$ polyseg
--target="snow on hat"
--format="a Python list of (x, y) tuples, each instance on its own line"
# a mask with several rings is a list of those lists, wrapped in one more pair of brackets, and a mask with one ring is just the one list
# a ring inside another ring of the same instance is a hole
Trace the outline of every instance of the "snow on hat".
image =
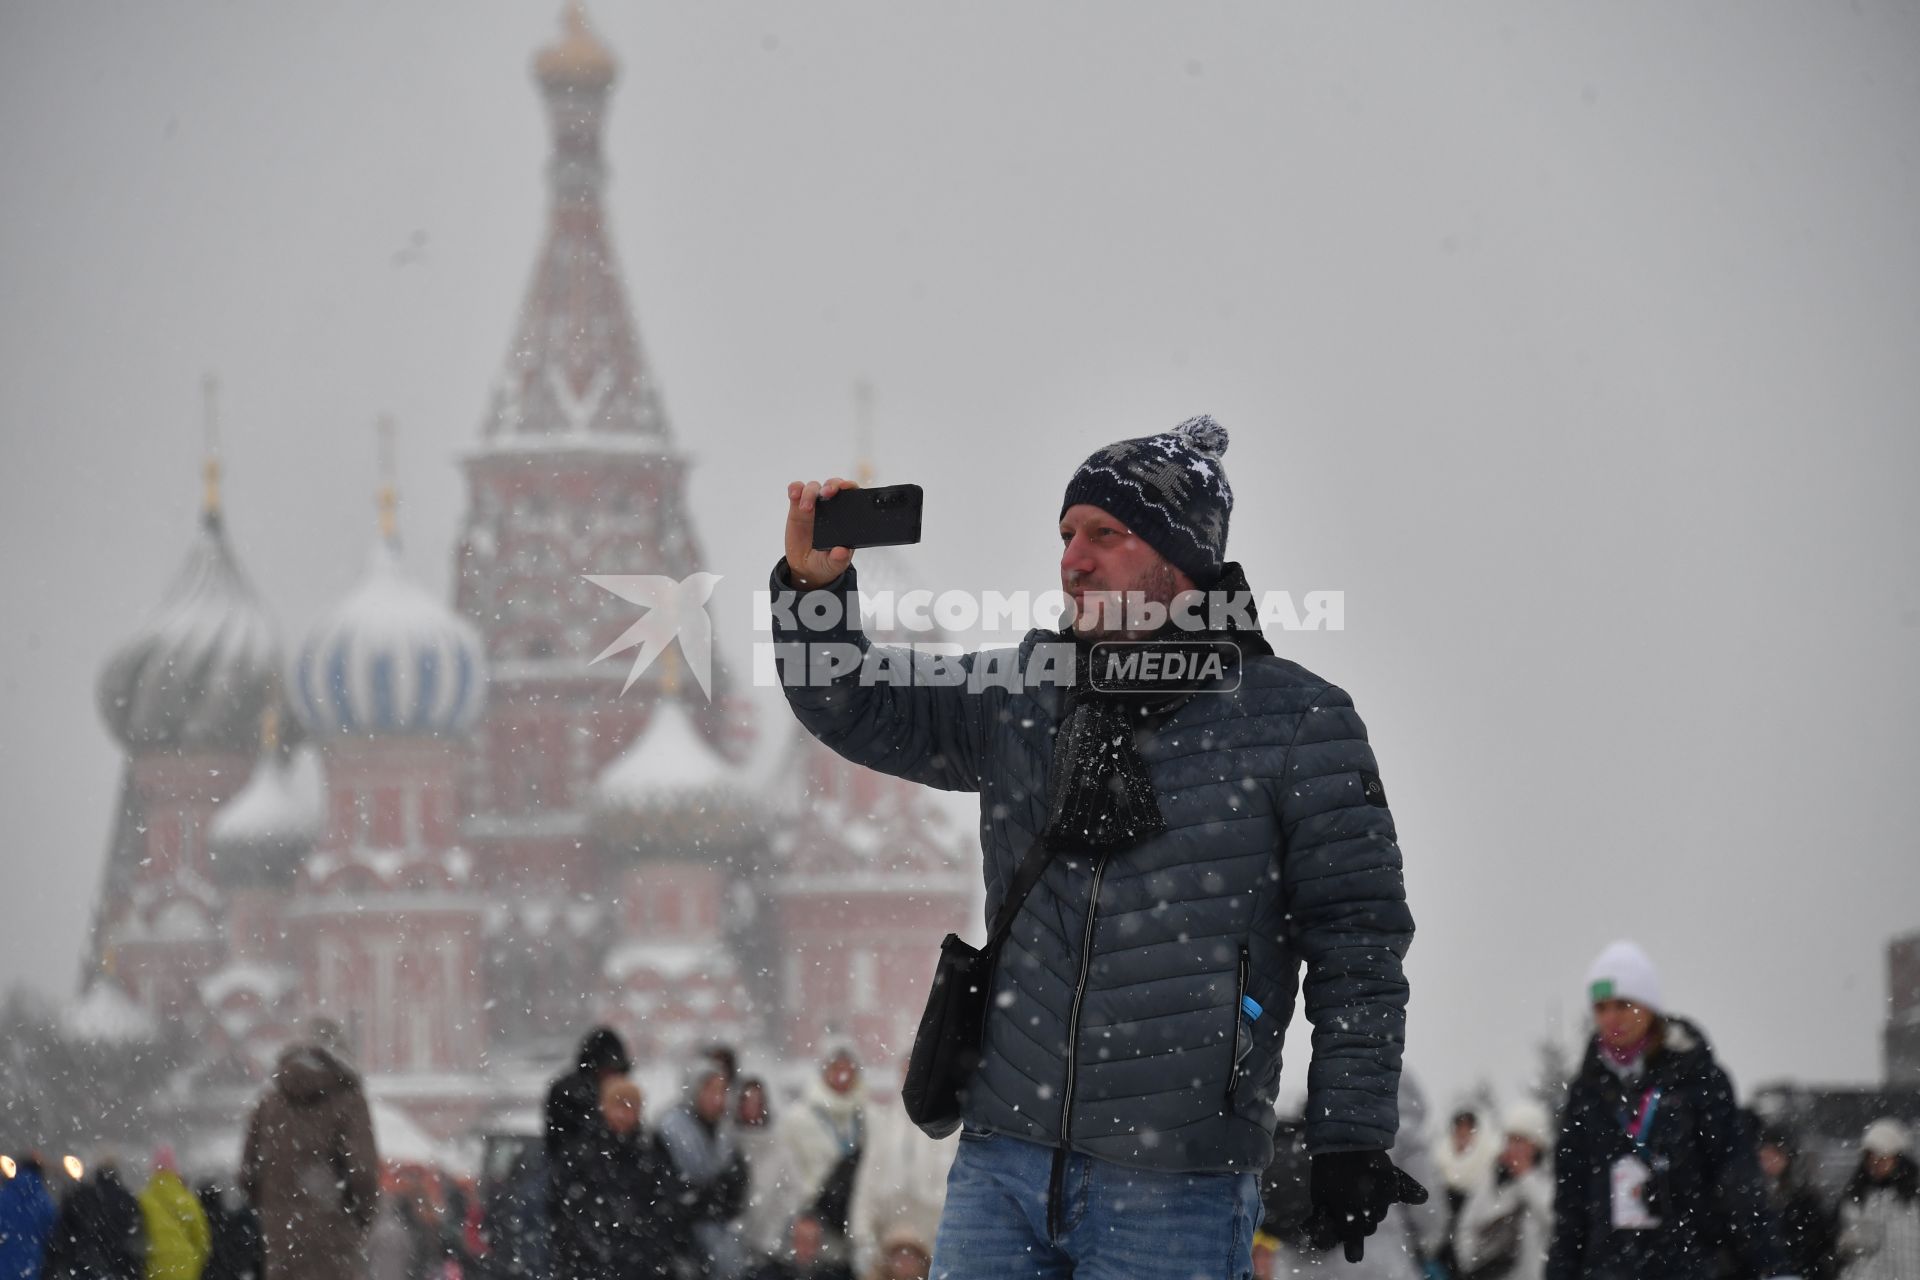
[(1594, 1003), (1610, 999), (1626, 1000), (1654, 1012), (1661, 1011), (1663, 1003), (1659, 976), (1652, 961), (1635, 942), (1624, 940), (1609, 945), (1590, 967), (1587, 980), (1589, 998)]
[(1907, 1126), (1892, 1118), (1881, 1118), (1870, 1125), (1863, 1136), (1862, 1149), (1869, 1154), (1880, 1156), (1899, 1156), (1907, 1153), (1911, 1144), (1911, 1133)]
[(1233, 496), (1220, 462), (1229, 442), (1226, 429), (1209, 416), (1200, 415), (1158, 435), (1121, 440), (1094, 452), (1075, 472), (1066, 489), (1060, 513), (1079, 503), (1093, 504), (1117, 518), (1199, 586), (1210, 586), (1223, 566)]
[(1509, 1106), (1504, 1117), (1504, 1131), (1507, 1135), (1521, 1137), (1543, 1152), (1550, 1152), (1554, 1144), (1553, 1120), (1546, 1107), (1536, 1101), (1524, 1100)]

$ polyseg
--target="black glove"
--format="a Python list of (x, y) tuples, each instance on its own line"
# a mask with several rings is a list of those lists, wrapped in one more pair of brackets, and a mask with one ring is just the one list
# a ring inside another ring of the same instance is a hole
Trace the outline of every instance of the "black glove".
[(1310, 1185), (1312, 1212), (1305, 1226), (1310, 1240), (1317, 1248), (1330, 1249), (1336, 1241), (1344, 1243), (1347, 1262), (1356, 1263), (1363, 1259), (1363, 1239), (1373, 1233), (1395, 1203), (1418, 1205), (1428, 1201), (1427, 1189), (1394, 1165), (1384, 1151), (1318, 1153), (1312, 1157)]

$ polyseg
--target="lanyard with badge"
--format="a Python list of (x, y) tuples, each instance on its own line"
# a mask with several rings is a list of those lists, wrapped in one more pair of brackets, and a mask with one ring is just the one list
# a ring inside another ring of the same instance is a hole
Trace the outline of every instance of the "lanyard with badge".
[(1646, 1230), (1658, 1228), (1662, 1223), (1650, 1203), (1649, 1191), (1656, 1170), (1664, 1167), (1665, 1160), (1651, 1152), (1649, 1139), (1663, 1090), (1655, 1088), (1643, 1094), (1637, 1117), (1630, 1119), (1624, 1112), (1618, 1113), (1622, 1129), (1634, 1146), (1635, 1153), (1616, 1159), (1611, 1170), (1612, 1227), (1617, 1230)]

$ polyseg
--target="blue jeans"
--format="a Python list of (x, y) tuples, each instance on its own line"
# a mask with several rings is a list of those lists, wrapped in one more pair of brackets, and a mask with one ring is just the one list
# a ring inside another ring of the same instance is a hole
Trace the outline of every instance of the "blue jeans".
[(1243, 1280), (1250, 1276), (1252, 1239), (1262, 1215), (1257, 1180), (1253, 1172), (1204, 1174), (1166, 1173), (1131, 1169), (1075, 1152), (1067, 1157), (1058, 1215), (1060, 1235), (1050, 1236), (1047, 1204), (1054, 1149), (1011, 1137), (963, 1129), (951, 1171), (930, 1274), (933, 1280)]

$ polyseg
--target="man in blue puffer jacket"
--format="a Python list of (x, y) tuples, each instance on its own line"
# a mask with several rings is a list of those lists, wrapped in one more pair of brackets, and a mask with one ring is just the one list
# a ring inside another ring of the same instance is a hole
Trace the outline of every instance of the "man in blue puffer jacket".
[[(1060, 512), (1062, 588), (1077, 608), (1070, 629), (1029, 632), (1012, 663), (976, 652), (941, 670), (873, 648), (862, 633), (851, 550), (811, 548), (816, 504), (853, 485), (841, 479), (790, 484), (785, 556), (772, 572), (775, 639), (790, 705), (806, 729), (849, 760), (934, 787), (978, 792), (989, 916), (1037, 840), (1053, 854), (1001, 949), (979, 1066), (963, 1099), (961, 1136), (936, 1249), (934, 1276), (1223, 1277), (1249, 1274), (1259, 1175), (1271, 1157), (1283, 1037), (1301, 984), (1314, 1031), (1306, 1113), (1315, 1221), (1327, 1240), (1345, 1240), (1351, 1258), (1393, 1204), (1426, 1195), (1390, 1163), (1408, 991), (1401, 964), (1413, 935), (1393, 823), (1363, 725), (1346, 693), (1272, 653), (1251, 617), (1245, 574), (1223, 558), (1232, 496), (1220, 463), (1228, 435), (1212, 418), (1196, 418), (1165, 434), (1117, 442), (1091, 455), (1070, 480)], [(1095, 641), (1230, 640), (1234, 667), (1198, 689), (1094, 684)], [(1160, 616), (1096, 616), (1112, 593), (1161, 607)], [(1207, 628), (1181, 637), (1175, 619)]]

